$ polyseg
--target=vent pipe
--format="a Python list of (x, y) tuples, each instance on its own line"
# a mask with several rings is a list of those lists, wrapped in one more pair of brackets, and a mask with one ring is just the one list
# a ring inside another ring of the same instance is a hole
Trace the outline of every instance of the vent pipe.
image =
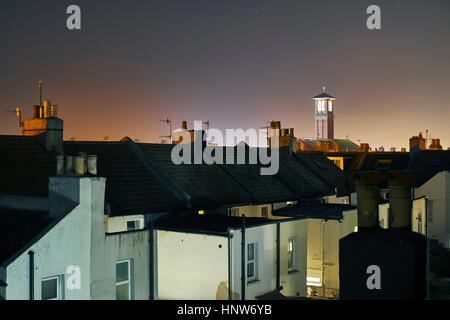
[(378, 203), (379, 191), (378, 184), (383, 178), (382, 174), (378, 172), (363, 171), (352, 174), (351, 178), (356, 181), (357, 202), (358, 218), (358, 229), (365, 228), (370, 228), (378, 226)]

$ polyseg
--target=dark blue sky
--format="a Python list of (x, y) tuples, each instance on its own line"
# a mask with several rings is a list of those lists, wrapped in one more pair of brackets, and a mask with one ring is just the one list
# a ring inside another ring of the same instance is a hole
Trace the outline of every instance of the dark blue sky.
[[(178, 128), (182, 120), (210, 120), (212, 126), (219, 128), (259, 128), (268, 120), (280, 120), (283, 127), (294, 127), (297, 136), (314, 136), (312, 96), (320, 93), (323, 84), (336, 99), (335, 136), (370, 143), (372, 147), (407, 147), (409, 137), (428, 128), (433, 136), (440, 138), (444, 147), (450, 146), (450, 134), (447, 123), (450, 116), (450, 1), (442, 0), (337, 1), (301, 0), (145, 0), (35, 1), (1, 0), (0, 8), (0, 134), (21, 134), (13, 114), (4, 112), (17, 106), (24, 107), (24, 118), (31, 118), (31, 106), (38, 103), (39, 95), (36, 83), (41, 78), (44, 82), (44, 96), (60, 106), (60, 115), (65, 121), (65, 139), (72, 135), (77, 139), (101, 139), (106, 136), (116, 139), (128, 136), (150, 142), (158, 141), (168, 130), (157, 120), (170, 117)], [(71, 4), (80, 5), (82, 14), (82, 31), (69, 31), (66, 27), (66, 7)], [(381, 30), (370, 31), (366, 27), (366, 7), (375, 3), (381, 7)]]

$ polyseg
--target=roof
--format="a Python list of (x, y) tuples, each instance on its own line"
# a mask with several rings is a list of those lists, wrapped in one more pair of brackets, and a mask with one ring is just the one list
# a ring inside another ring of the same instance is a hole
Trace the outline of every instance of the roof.
[(22, 136), (0, 135), (0, 194), (15, 194), (46, 197), (48, 194), (48, 177), (54, 175), (56, 171), (56, 160), (53, 155), (46, 151), (35, 136)]
[(175, 165), (171, 159), (172, 148), (176, 145), (164, 144), (158, 144), (138, 143), (138, 147), (143, 151), (147, 158), (158, 166), (159, 170), (163, 171), (166, 175), (190, 197), (190, 203), (193, 208), (204, 209), (228, 205), (236, 205), (247, 204), (251, 202), (250, 198), (247, 192), (242, 188), (215, 164), (210, 165), (204, 164), (185, 164)]
[(339, 150), (344, 151), (356, 151), (359, 149), (359, 145), (348, 139), (333, 139), (333, 140), (338, 142), (339, 148)]
[(269, 292), (255, 297), (258, 300), (287, 300), (289, 299), (280, 292), (280, 291), (275, 289), (275, 290)]
[(317, 201), (301, 201), (297, 203), (297, 204), (278, 209), (273, 211), (273, 215), (277, 216), (300, 217), (308, 218), (325, 219), (329, 219), (338, 220), (342, 219), (342, 212), (344, 211), (356, 209), (356, 207), (351, 205), (345, 204), (321, 203)]
[[(280, 164), (278, 173), (274, 175), (261, 175), (262, 163), (250, 164), (248, 157), (250, 151), (266, 153), (269, 149), (265, 148), (233, 147), (208, 147), (216, 152), (223, 151), (223, 164), (187, 164), (175, 165), (171, 159), (171, 153), (175, 145), (161, 144), (135, 143), (130, 138), (122, 141), (67, 141), (63, 143), (65, 155), (75, 155), (79, 153), (96, 154), (98, 158), (97, 167), (98, 175), (106, 178), (105, 211), (112, 216), (172, 212), (188, 209), (207, 209), (255, 204), (282, 202), (333, 194), (336, 187), (341, 195), (346, 192), (344, 174), (320, 152), (295, 155), (280, 149)], [(0, 154), (0, 175), (5, 178), (0, 181), (0, 194), (13, 194), (37, 196), (48, 196), (48, 177), (55, 175), (56, 163), (53, 155), (47, 152), (35, 137), (11, 136), (0, 136), (0, 147), (7, 151)], [(237, 164), (237, 150), (244, 148), (247, 157), (244, 164)], [(234, 151), (234, 164), (226, 164), (226, 156)]]
[(322, 152), (309, 152), (301, 151), (303, 152), (298, 152), (294, 155), (312, 171), (334, 189), (335, 187), (337, 190), (337, 196), (349, 195), (348, 180), (346, 176), (341, 169), (336, 166), (333, 161), (329, 160)]
[[(212, 234), (223, 235), (221, 236), (227, 235), (229, 229), (242, 229), (243, 217), (234, 217), (234, 216), (206, 214), (205, 215), (193, 214), (187, 215), (175, 216), (168, 218), (163, 218), (157, 221), (154, 226), (155, 229), (191, 233)], [(266, 224), (276, 223), (276, 221), (263, 218), (245, 218), (245, 227), (253, 227)]]
[(334, 98), (332, 99), (336, 98), (324, 92), (318, 95), (313, 97), (313, 99), (328, 98)]
[(176, 197), (172, 191), (148, 170), (145, 166), (127, 146), (125, 142), (79, 142), (65, 141), (64, 146), (65, 154), (74, 155), (80, 152), (84, 152), (97, 155), (97, 167), (98, 175), (106, 178), (105, 200), (110, 205), (110, 215), (120, 215), (141, 214), (171, 211), (184, 208), (185, 204), (180, 199)]
[(0, 265), (4, 262), (27, 244), (43, 231), (50, 223), (53, 219), (48, 218), (46, 212), (28, 211), (20, 210), (4, 209), (0, 208)]
[(327, 139), (307, 137), (302, 137), (297, 140), (300, 140), (307, 144), (310, 148), (315, 149), (316, 147), (316, 141), (328, 142), (332, 142), (334, 141), (338, 143), (339, 152), (354, 152), (359, 150), (359, 145), (348, 139)]
[(416, 179), (413, 183), (415, 187), (419, 187), (433, 177), (438, 173), (442, 171), (450, 170), (450, 150), (419, 150), (418, 148), (414, 148), (410, 153), (410, 160), (408, 164), (406, 169), (413, 170), (416, 174)]
[(334, 186), (328, 183), (328, 181), (307, 166), (307, 164), (295, 155), (289, 152), (280, 152), (280, 163), (278, 175), (296, 192), (297, 196), (296, 198), (308, 198), (327, 195), (334, 194)]

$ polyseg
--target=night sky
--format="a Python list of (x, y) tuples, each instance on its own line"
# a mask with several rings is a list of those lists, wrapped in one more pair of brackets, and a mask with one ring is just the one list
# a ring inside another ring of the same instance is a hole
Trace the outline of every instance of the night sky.
[[(102, 140), (105, 135), (115, 140), (127, 136), (155, 143), (168, 133), (168, 128), (157, 120), (170, 117), (176, 129), (184, 119), (191, 126), (193, 120), (209, 120), (214, 128), (258, 128), (264, 126), (267, 120), (280, 120), (283, 127), (293, 127), (297, 137), (314, 137), (313, 106), (312, 97), (321, 93), (325, 84), (328, 93), (336, 97), (335, 137), (370, 143), (371, 147), (407, 147), (409, 138), (428, 128), (432, 136), (440, 139), (444, 149), (450, 146), (450, 0), (339, 1), (297, 0), (136, 0), (42, 1), (0, 0), (0, 134), (21, 134), (15, 114), (4, 112), (18, 106), (24, 108), (24, 118), (32, 118), (32, 105), (39, 103), (38, 79), (44, 80), (44, 97), (59, 105), (59, 115), (65, 122), (64, 139), (71, 136), (79, 140)], [(80, 32), (66, 29), (66, 7), (72, 4), (80, 5), (82, 15)], [(367, 30), (366, 25), (366, 7), (375, 3), (381, 7), (381, 30)]]

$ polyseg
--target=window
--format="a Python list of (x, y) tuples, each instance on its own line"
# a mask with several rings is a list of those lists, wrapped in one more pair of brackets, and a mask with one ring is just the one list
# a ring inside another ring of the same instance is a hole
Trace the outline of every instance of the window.
[(140, 229), (140, 221), (138, 220), (129, 220), (131, 221), (127, 221), (127, 231)]
[(238, 216), (239, 214), (239, 208), (235, 208), (231, 209), (231, 216)]
[(50, 277), (42, 279), (41, 284), (41, 299), (44, 300), (61, 300), (61, 293), (60, 276), (53, 276), (55, 277)]
[(261, 217), (266, 218), (268, 218), (268, 207), (262, 207), (261, 210)]
[(131, 276), (130, 267), (130, 260), (116, 262), (116, 300), (131, 300), (131, 287), (130, 274)]
[(331, 112), (332, 112), (332, 101), (328, 101), (328, 111)]
[(257, 243), (249, 243), (247, 247), (247, 274), (248, 282), (251, 282), (257, 280)]
[(291, 271), (295, 271), (297, 267), (297, 237), (293, 237), (288, 239), (288, 272)]

